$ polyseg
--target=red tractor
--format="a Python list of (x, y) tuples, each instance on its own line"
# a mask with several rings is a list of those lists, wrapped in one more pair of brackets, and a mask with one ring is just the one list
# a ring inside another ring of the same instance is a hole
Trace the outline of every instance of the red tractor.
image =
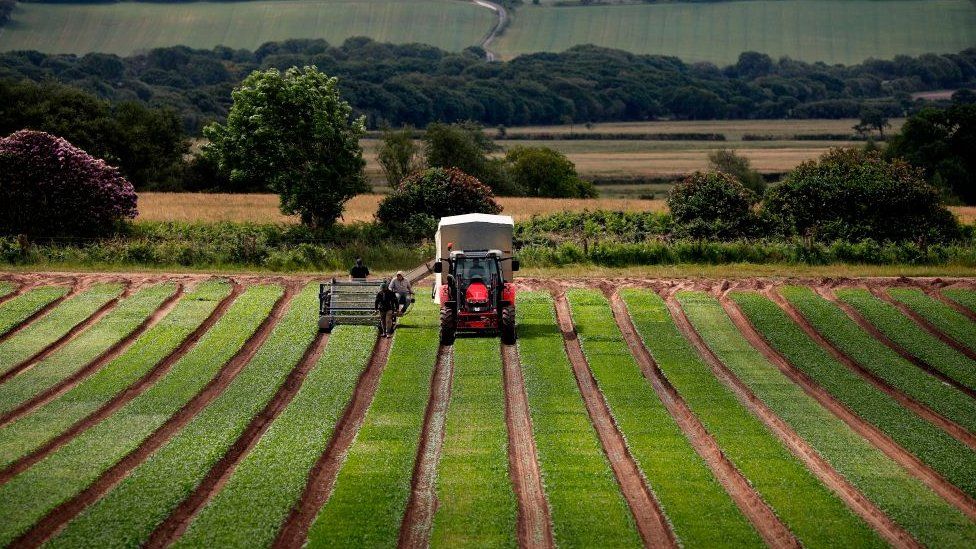
[[(502, 250), (475, 250), (453, 251), (449, 250), (448, 257), (443, 257), (434, 264), (434, 272), (442, 275), (443, 281), (437, 289), (440, 306), (440, 340), (443, 345), (453, 344), (457, 331), (470, 332), (495, 332), (500, 334), (502, 342), (509, 345), (516, 342), (515, 300), (516, 292), (513, 282), (505, 279), (505, 272), (518, 271), (519, 261), (511, 257), (504, 257)], [(505, 261), (511, 261), (510, 269), (502, 268)], [(443, 272), (446, 263), (448, 272)]]

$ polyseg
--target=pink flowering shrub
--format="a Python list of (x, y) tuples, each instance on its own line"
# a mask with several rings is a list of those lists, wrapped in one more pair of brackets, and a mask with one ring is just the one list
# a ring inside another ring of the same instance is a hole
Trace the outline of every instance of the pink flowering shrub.
[(0, 140), (0, 234), (24, 234), (35, 237), (70, 236), (96, 236), (109, 232), (124, 220), (135, 218), (137, 198), (132, 184), (120, 174), (117, 168), (108, 165), (102, 160), (94, 158), (62, 138), (38, 131), (22, 130)]

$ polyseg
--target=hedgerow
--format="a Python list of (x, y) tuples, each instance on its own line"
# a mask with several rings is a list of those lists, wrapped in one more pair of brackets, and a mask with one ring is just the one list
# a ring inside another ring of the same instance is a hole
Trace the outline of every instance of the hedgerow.
[[(661, 370), (731, 461), (805, 547), (830, 547), (841, 541), (858, 547), (884, 546), (883, 540), (816, 477), (759, 419), (739, 403), (732, 391), (716, 378), (709, 367), (679, 331), (662, 298), (652, 291), (625, 290), (621, 293), (638, 331)], [(697, 296), (689, 294), (683, 296), (686, 302), (694, 302)]]
[(930, 334), (904, 315), (895, 307), (872, 295), (867, 289), (840, 289), (835, 292), (837, 297), (853, 307), (883, 333), (893, 341), (923, 362), (963, 385), (976, 390), (976, 362)]
[(950, 288), (942, 291), (943, 295), (976, 313), (976, 291), (963, 289)]
[(921, 290), (904, 288), (891, 288), (887, 291), (893, 298), (909, 307), (950, 337), (972, 350), (976, 351), (976, 324), (959, 312), (944, 304), (924, 294)]
[(0, 345), (0, 374), (5, 373), (51, 344), (89, 317), (105, 304), (120, 295), (123, 288), (121, 284), (114, 283), (110, 284), (98, 284), (62, 303), (51, 312), (22, 330)]
[(438, 347), (437, 319), (432, 301), (419, 298), (410, 313), (404, 318), (395, 338), (374, 398), (335, 482), (334, 490), (310, 529), (308, 540), (310, 547), (396, 546), (403, 516), (410, 496), (413, 469), (421, 434)]
[(976, 495), (976, 456), (970, 448), (927, 421), (914, 414), (891, 397), (837, 361), (823, 348), (816, 343), (773, 302), (753, 292), (732, 292), (731, 296), (751, 322), (769, 343), (797, 368), (805, 373), (857, 415), (878, 428), (945, 478), (971, 496)]
[(554, 314), (552, 297), (542, 292), (519, 292), (517, 314), (519, 337), (518, 346), (540, 469), (551, 511), (553, 534), (558, 547), (638, 547), (642, 544), (629, 509), (611, 470), (577, 387)]
[(0, 467), (4, 467), (36, 449), (83, 418), (96, 411), (116, 395), (137, 381), (174, 350), (192, 333), (230, 292), (230, 285), (224, 281), (210, 281), (202, 283), (184, 296), (173, 311), (135, 341), (124, 353), (69, 391), (18, 420), (0, 429)]
[(52, 454), (0, 487), (0, 545), (6, 545), (54, 508), (81, 491), (121, 458), (138, 447), (144, 440), (195, 396), (220, 370), (223, 365), (244, 345), (271, 310), (281, 293), (280, 286), (252, 286), (237, 298), (226, 313), (168, 373), (147, 390), (100, 423), (76, 437)]
[(0, 386), (0, 413), (7, 412), (64, 380), (86, 366), (113, 345), (130, 334), (169, 297), (175, 292), (176, 284), (169, 283), (146, 288), (125, 299), (104, 317), (54, 353), (32, 367)]
[(447, 413), (443, 446), (437, 472), (437, 509), (433, 518), (430, 545), (434, 547), (516, 547), (516, 502), (508, 472), (508, 436), (506, 427), (505, 394), (499, 344), (495, 338), (457, 339), (454, 345), (454, 369), (450, 403)]
[(742, 383), (813, 448), (862, 493), (920, 542), (931, 547), (962, 546), (971, 545), (976, 538), (976, 525), (957, 509), (944, 500), (807, 394), (750, 344), (734, 324), (714, 297), (695, 292), (680, 292), (678, 297), (684, 311), (706, 343)]
[(781, 293), (823, 336), (856, 362), (890, 385), (945, 417), (972, 431), (976, 431), (976, 401), (957, 389), (946, 384), (919, 369), (891, 349), (865, 332), (836, 305), (819, 296), (810, 288), (793, 286), (783, 287)]
[(256, 445), (238, 465), (225, 485), (200, 512), (174, 547), (270, 547), (284, 520), (305, 489), (310, 471), (334, 435), (335, 427), (351, 399), (358, 378), (368, 362), (373, 344), (374, 328), (360, 326), (339, 326), (334, 329), (323, 354), (292, 401), (274, 421)]
[(13, 298), (0, 306), (0, 335), (5, 334), (45, 306), (68, 293), (69, 289), (63, 286), (46, 286), (34, 289)]
[(595, 291), (573, 290), (567, 293), (582, 349), (603, 396), (631, 452), (668, 519), (679, 542), (687, 546), (762, 546), (760, 537), (702, 459), (695, 451), (640, 370), (614, 320), (606, 299)]

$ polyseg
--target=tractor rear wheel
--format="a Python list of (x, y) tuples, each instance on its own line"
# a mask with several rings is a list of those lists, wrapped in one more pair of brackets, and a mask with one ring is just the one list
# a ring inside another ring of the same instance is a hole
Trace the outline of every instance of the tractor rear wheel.
[(515, 308), (511, 306), (507, 306), (502, 310), (500, 326), (501, 328), (501, 339), (504, 344), (511, 345), (516, 343), (516, 327)]
[(440, 341), (441, 345), (451, 345), (455, 342), (456, 328), (456, 318), (455, 311), (451, 308), (442, 306), (440, 314)]

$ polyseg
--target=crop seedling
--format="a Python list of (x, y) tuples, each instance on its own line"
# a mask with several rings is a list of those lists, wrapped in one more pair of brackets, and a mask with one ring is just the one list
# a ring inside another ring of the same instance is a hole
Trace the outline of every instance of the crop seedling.
[(976, 351), (976, 324), (961, 313), (925, 294), (920, 289), (898, 288), (890, 288), (888, 292), (894, 299), (906, 305), (951, 338), (972, 350)]
[(15, 327), (19, 325), (46, 306), (68, 293), (69, 289), (63, 286), (42, 286), (28, 291), (0, 305), (0, 335), (5, 334)]

